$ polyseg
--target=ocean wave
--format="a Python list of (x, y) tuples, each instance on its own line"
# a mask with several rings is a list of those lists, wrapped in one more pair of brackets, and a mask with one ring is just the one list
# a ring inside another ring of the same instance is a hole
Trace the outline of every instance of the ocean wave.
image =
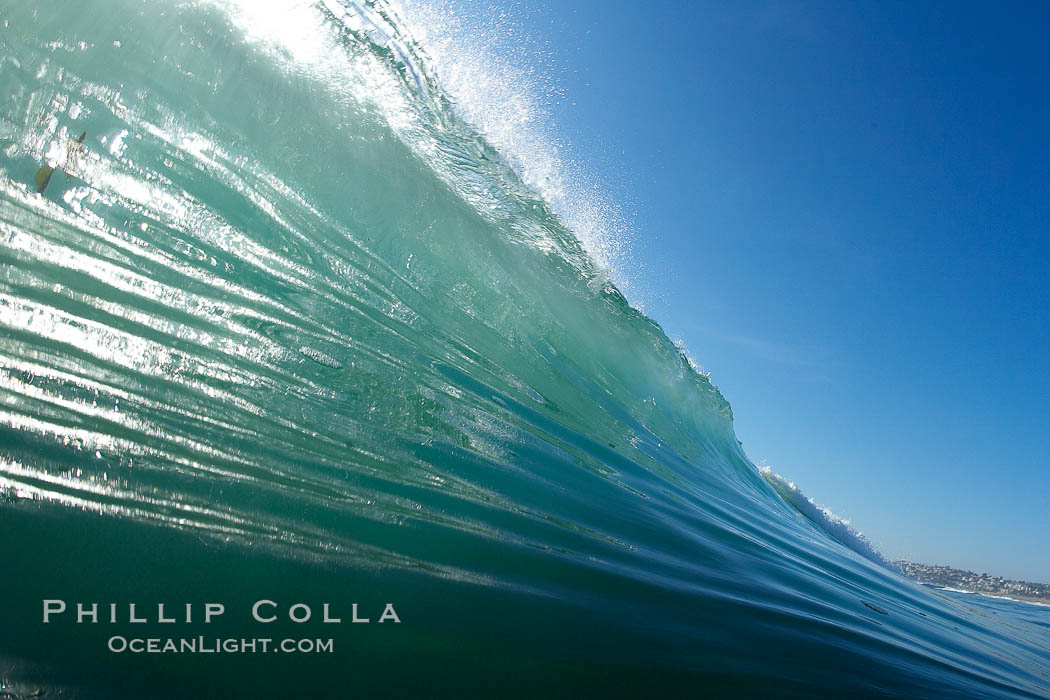
[[(61, 545), (80, 571), (121, 571), (120, 582), (133, 581), (152, 542), (187, 535), (185, 571), (208, 571), (245, 596), (252, 582), (238, 572), (263, 551), (266, 572), (324, 568), (301, 586), (352, 588), (365, 581), (392, 598), (410, 600), (433, 625), (377, 646), (368, 661), (439, 658), (439, 650), (478, 648), (471, 674), (500, 689), (510, 668), (527, 681), (535, 668), (572, 667), (567, 689), (579, 693), (665, 672), (669, 695), (705, 682), (728, 695), (859, 696), (883, 694), (1030, 696), (1050, 687), (1028, 627), (967, 614), (893, 573), (864, 539), (778, 476), (755, 469), (734, 435), (731, 406), (682, 346), (630, 303), (616, 284), (618, 228), (597, 199), (571, 194), (579, 184), (527, 97), (537, 88), (508, 68), (489, 73), (471, 44), (439, 35), (448, 21), (388, 3), (201, 1), (182, 3), (85, 0), (75, 14), (60, 6), (3, 3), (0, 59), (0, 207), (0, 516), (26, 523), (14, 567), (28, 576), (54, 565), (48, 554)], [(32, 533), (48, 531), (44, 513), (61, 520), (61, 536), (35, 542)], [(361, 682), (376, 695), (395, 670)], [(828, 659), (849, 670), (828, 681)], [(42, 165), (55, 169), (49, 183), (34, 176)], [(215, 543), (223, 543), (224, 564), (214, 566)], [(493, 640), (492, 619), (506, 622)]]
[(862, 533), (854, 529), (849, 521), (838, 516), (829, 509), (818, 504), (804, 494), (795, 484), (776, 473), (768, 466), (759, 467), (760, 473), (782, 498), (821, 530), (853, 551), (867, 559), (898, 573), (899, 568), (883, 556)]

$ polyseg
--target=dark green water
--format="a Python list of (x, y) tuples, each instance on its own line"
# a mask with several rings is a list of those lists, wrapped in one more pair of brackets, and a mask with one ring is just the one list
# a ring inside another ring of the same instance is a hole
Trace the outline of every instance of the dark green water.
[[(762, 477), (739, 448), (728, 403), (653, 321), (631, 307), (562, 219), (507, 164), (510, 160), (459, 118), (428, 70), (425, 52), (389, 7), (218, 2), (151, 3), (114, 0), (65, 6), (0, 2), (0, 494), (2, 551), (0, 669), (8, 696), (105, 697), (601, 696), (824, 697), (1043, 697), (1050, 693), (1048, 610), (992, 610), (908, 583), (848, 532), (799, 511), (782, 483)], [(331, 653), (115, 653), (106, 648), (114, 637), (332, 639)], [(195, 610), (192, 622), (156, 623), (156, 604)], [(249, 615), (255, 600), (274, 600), (282, 618), (267, 625)], [(75, 603), (100, 603), (102, 622), (76, 624)], [(58, 169), (41, 195), (32, 178), (43, 161)], [(45, 599), (66, 600), (69, 611), (42, 623)], [(311, 606), (312, 620), (298, 624), (283, 617), (296, 602)], [(206, 625), (200, 617), (206, 602), (223, 603), (225, 614)], [(155, 619), (140, 625), (127, 621), (129, 602)], [(84, 131), (86, 151), (70, 155), (70, 141)], [(318, 621), (324, 602), (343, 624)], [(110, 602), (121, 606), (118, 623), (104, 622)], [(401, 621), (377, 622), (388, 602)], [(371, 623), (349, 623), (354, 602)]]

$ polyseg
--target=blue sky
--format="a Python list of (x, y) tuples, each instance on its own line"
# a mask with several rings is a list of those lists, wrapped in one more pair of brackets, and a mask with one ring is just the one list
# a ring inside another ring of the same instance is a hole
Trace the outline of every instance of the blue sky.
[[(1050, 9), (1046, 3), (657, 3), (538, 0), (503, 4), (518, 39), (543, 55), (566, 99), (551, 107), (553, 122), (576, 158), (629, 212), (647, 311), (687, 345), (734, 407), (738, 435), (754, 462), (769, 465), (866, 533), (888, 555), (1050, 582), (1050, 45), (1044, 40)], [(463, 12), (485, 16), (482, 6), (463, 1)]]

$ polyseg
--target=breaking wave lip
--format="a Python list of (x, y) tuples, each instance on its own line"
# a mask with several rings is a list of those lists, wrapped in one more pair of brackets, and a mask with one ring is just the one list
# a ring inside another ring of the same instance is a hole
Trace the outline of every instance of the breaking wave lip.
[(769, 466), (760, 466), (759, 471), (762, 476), (785, 501), (824, 532), (848, 548), (867, 559), (894, 572), (900, 573), (899, 568), (884, 557), (863, 534), (852, 527), (850, 521), (842, 518), (805, 495), (797, 485), (776, 473)]
[(406, 75), (405, 85), (423, 97), (421, 103), (451, 108), (456, 116), (483, 138), (518, 181), (534, 193), (575, 237), (605, 281), (613, 284), (638, 309), (644, 308), (644, 299), (636, 298), (641, 290), (629, 272), (638, 265), (632, 253), (634, 237), (621, 205), (611, 199), (593, 173), (582, 167), (571, 157), (572, 145), (560, 136), (549, 107), (551, 102), (565, 99), (564, 90), (555, 84), (548, 67), (537, 67), (529, 56), (527, 67), (494, 48), (501, 34), (514, 32), (513, 23), (500, 13), (496, 26), (468, 19), (442, 0), (382, 0), (366, 3), (359, 0), (321, 0), (324, 7), (347, 28), (368, 38), (371, 42), (391, 52)]

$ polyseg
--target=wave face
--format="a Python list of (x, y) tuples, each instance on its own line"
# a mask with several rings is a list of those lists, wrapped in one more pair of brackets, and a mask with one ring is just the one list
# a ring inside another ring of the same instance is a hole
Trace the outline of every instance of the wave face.
[[(750, 464), (734, 435), (730, 405), (655, 322), (630, 306), (595, 256), (595, 231), (577, 235), (540, 184), (551, 180), (461, 118), (396, 8), (380, 3), (342, 4), (84, 0), (73, 12), (60, 4), (0, 2), (0, 257), (0, 519), (6, 532), (4, 600), (33, 608), (32, 632), (0, 634), (0, 651), (16, 668), (11, 679), (87, 697), (110, 697), (113, 676), (199, 698), (203, 687), (265, 695), (247, 670), (179, 660), (178, 672), (112, 655), (59, 656), (65, 642), (39, 632), (39, 598), (74, 596), (83, 584), (102, 601), (184, 596), (345, 595), (348, 590), (397, 602), (402, 626), (352, 635), (354, 688), (373, 695), (423, 688), (429, 694), (614, 695), (643, 690), (764, 697), (1034, 697), (1050, 693), (1048, 622), (993, 613), (906, 581), (798, 510)], [(338, 696), (345, 687), (328, 666), (300, 675), (289, 665), (265, 681)], [(32, 177), (42, 162), (57, 169), (42, 195)], [(82, 154), (69, 142), (86, 131)]]

